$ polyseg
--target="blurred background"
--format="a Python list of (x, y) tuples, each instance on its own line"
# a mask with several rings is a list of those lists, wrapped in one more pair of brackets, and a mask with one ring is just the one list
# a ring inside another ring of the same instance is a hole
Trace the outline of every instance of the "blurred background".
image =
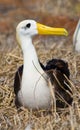
[(80, 16), (80, 0), (61, 0), (0, 0), (0, 51), (3, 51), (5, 48), (6, 46), (6, 51), (8, 48), (8, 51), (12, 49), (15, 45), (15, 29), (18, 23), (23, 20), (26, 19), (33, 19), (37, 21), (50, 26), (59, 27), (66, 27), (64, 28), (68, 29), (70, 35), (69, 36), (70, 38), (68, 39), (72, 39), (72, 36), (79, 18)]

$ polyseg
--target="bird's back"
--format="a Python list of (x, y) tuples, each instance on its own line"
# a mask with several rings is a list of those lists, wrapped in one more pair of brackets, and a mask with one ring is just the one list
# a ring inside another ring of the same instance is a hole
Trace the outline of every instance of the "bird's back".
[(69, 80), (70, 74), (68, 67), (68, 63), (62, 60), (58, 59), (53, 59), (49, 61), (48, 61), (46, 66), (45, 67), (42, 65), (41, 65), (42, 67), (48, 75), (50, 78), (52, 85), (54, 85), (56, 99), (56, 103), (57, 107), (63, 107), (67, 106), (71, 104), (73, 99), (72, 96), (72, 92)]

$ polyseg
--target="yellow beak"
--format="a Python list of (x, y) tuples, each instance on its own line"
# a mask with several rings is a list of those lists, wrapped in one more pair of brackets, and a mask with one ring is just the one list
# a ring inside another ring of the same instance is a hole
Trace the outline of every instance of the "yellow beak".
[(55, 28), (46, 26), (39, 23), (37, 23), (37, 26), (38, 34), (47, 35), (59, 35), (68, 36), (68, 33), (66, 29), (64, 28)]

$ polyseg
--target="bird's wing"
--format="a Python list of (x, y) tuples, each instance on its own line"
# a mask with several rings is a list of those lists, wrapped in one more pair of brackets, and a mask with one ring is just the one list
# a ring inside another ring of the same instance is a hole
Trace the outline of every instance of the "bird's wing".
[(52, 84), (54, 86), (56, 99), (56, 106), (58, 107), (62, 107), (67, 106), (72, 103), (72, 91), (71, 86), (69, 80), (70, 73), (68, 67), (68, 63), (62, 60), (58, 59), (53, 59), (49, 61), (48, 61), (46, 66), (44, 68), (43, 64), (42, 67), (49, 77)]
[(23, 65), (21, 65), (18, 69), (15, 75), (14, 82), (14, 87), (15, 97), (16, 95), (15, 100), (15, 104), (17, 108), (21, 106), (21, 105), (18, 99), (18, 93), (20, 89), (21, 85), (22, 77), (23, 69)]
[(22, 77), (23, 69), (23, 65), (21, 65), (18, 69), (15, 75), (14, 82), (14, 91), (17, 96), (18, 91), (20, 90)]
[(49, 61), (48, 61), (46, 66), (46, 70), (51, 70), (51, 69), (55, 70), (55, 69), (59, 71), (63, 74), (65, 74), (69, 79), (70, 73), (68, 67), (68, 63), (60, 59), (53, 59)]

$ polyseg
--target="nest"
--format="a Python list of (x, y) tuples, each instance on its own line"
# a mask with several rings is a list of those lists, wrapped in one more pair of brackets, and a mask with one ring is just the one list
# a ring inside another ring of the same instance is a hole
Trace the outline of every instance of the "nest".
[(68, 62), (71, 75), (70, 80), (71, 78), (71, 84), (74, 89), (73, 92), (73, 102), (72, 106), (68, 107), (69, 108), (60, 109), (57, 111), (56, 112), (53, 108), (50, 110), (38, 110), (32, 111), (34, 110), (29, 110), (26, 108), (22, 107), (18, 109), (16, 108), (15, 103), (15, 96), (13, 86), (14, 80), (14, 76), (17, 69), (23, 62), (23, 60), (20, 49), (17, 47), (11, 51), (5, 53), (5, 51), (1, 52), (0, 57), (1, 62), (0, 65), (0, 130), (24, 130), (26, 126), (30, 124), (34, 130), (69, 130), (69, 129), (73, 130), (75, 129), (80, 130), (80, 88), (79, 90), (80, 82), (80, 54), (74, 52), (73, 49), (73, 45), (69, 43), (69, 38), (67, 43), (67, 41), (66, 40), (65, 44), (61, 43), (56, 45), (56, 43), (51, 43), (49, 46), (47, 41), (45, 44), (41, 44), (40, 41), (36, 41), (34, 42), (39, 58), (40, 59), (42, 63), (46, 63), (47, 60), (50, 59), (57, 57), (55, 58), (60, 58), (67, 61)]

